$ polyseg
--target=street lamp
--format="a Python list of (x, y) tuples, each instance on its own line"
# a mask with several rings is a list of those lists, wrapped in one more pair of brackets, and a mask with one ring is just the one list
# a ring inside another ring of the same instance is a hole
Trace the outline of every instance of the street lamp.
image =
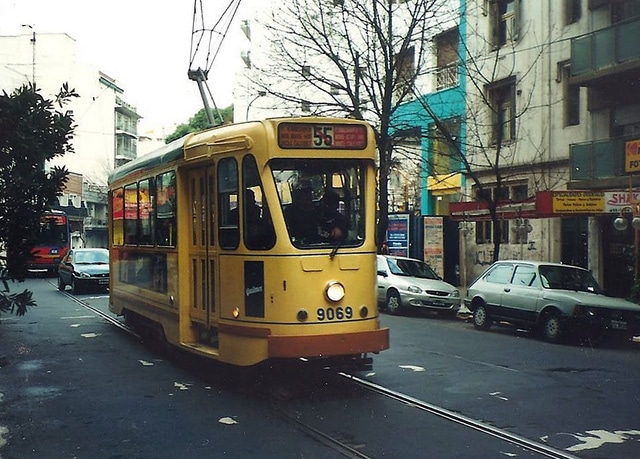
[(249, 119), (249, 111), (251, 106), (258, 98), (266, 96), (266, 91), (259, 91), (257, 95), (248, 103), (246, 110), (245, 121), (248, 121)]
[(630, 176), (629, 185), (629, 191), (627, 205), (619, 209), (619, 215), (614, 220), (613, 224), (615, 229), (621, 231), (627, 230), (628, 224), (627, 218), (625, 218), (624, 213), (631, 213), (632, 217), (631, 224), (634, 231), (634, 280), (638, 280), (640, 272), (639, 247), (640, 245), (640, 200), (634, 199), (632, 185), (632, 180)]
[(613, 223), (615, 229), (621, 231), (625, 231), (628, 227), (627, 217), (626, 219), (623, 214), (626, 212), (631, 212), (633, 216), (631, 223), (634, 230), (640, 230), (640, 205), (636, 204), (635, 206), (625, 206), (619, 210), (619, 216), (615, 219)]

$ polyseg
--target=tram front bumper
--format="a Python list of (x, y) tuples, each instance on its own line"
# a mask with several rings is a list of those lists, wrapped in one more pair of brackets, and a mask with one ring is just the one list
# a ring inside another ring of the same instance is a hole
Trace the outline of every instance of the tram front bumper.
[(362, 354), (371, 352), (376, 353), (389, 348), (389, 328), (385, 328), (377, 330), (349, 333), (302, 336), (279, 336), (269, 335), (268, 340), (268, 353), (270, 358), (279, 358), (318, 357), (348, 355)]

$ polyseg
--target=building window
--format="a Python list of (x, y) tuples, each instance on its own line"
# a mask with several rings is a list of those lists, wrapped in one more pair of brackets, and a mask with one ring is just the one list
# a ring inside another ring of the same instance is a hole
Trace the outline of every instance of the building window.
[(625, 1), (612, 2), (611, 9), (612, 23), (615, 24), (640, 16), (640, 3), (635, 0), (629, 0)]
[(493, 45), (497, 48), (518, 40), (518, 25), (519, 21), (518, 14), (520, 10), (519, 7), (520, 0), (491, 0), (491, 22)]
[(507, 201), (515, 203), (523, 202), (530, 198), (528, 190), (528, 184), (526, 182), (516, 182), (506, 183), (502, 185), (500, 192), (500, 196), (497, 196), (497, 189), (495, 185), (484, 185), (482, 190), (474, 186), (473, 193), (477, 201), (484, 200), (488, 200)]
[(245, 19), (241, 21), (240, 28), (243, 32), (248, 40), (251, 41), (251, 25), (249, 19)]
[(311, 76), (311, 66), (305, 65), (303, 67), (302, 65), (301, 73), (303, 77), (307, 78)]
[[(476, 221), (476, 244), (487, 244), (492, 243), (496, 233), (494, 224), (490, 221)], [(509, 220), (501, 220), (497, 223), (501, 229), (501, 237), (500, 243), (509, 243)]]
[[(506, 184), (501, 187), (500, 196), (497, 196), (497, 191), (495, 186), (486, 186), (481, 190), (474, 188), (474, 193), (477, 200), (482, 200), (484, 195), (489, 199), (516, 203), (525, 201), (529, 199), (528, 184), (524, 182), (515, 182)], [(478, 221), (476, 224), (476, 244), (492, 243), (496, 233), (494, 225), (489, 221)], [(509, 243), (510, 239), (510, 220), (499, 220), (501, 231), (500, 243)], [(527, 243), (528, 233), (520, 233), (521, 220), (516, 219), (513, 229), (516, 234), (513, 243)]]
[(492, 112), (492, 142), (494, 145), (515, 140), (516, 127), (515, 104), (515, 78), (510, 78), (492, 85), (488, 89), (488, 98)]
[(514, 202), (522, 202), (529, 199), (528, 186), (527, 184), (518, 184), (514, 185), (511, 185), (508, 187), (509, 191), (509, 199)]
[(457, 86), (458, 82), (458, 41), (459, 37), (457, 27), (440, 35), (435, 38), (437, 67), (435, 72), (436, 78), (436, 90), (440, 90)]
[(563, 80), (564, 104), (565, 126), (574, 126), (580, 124), (580, 86), (575, 84), (569, 84), (570, 68), (568, 65), (563, 68)]
[(528, 235), (531, 230), (532, 229), (528, 219), (516, 218), (513, 222), (513, 227), (512, 229), (514, 236), (513, 244), (528, 244)]
[(395, 91), (396, 100), (402, 99), (410, 92), (412, 83), (415, 76), (415, 51), (414, 47), (410, 47), (396, 55), (396, 75), (397, 83)]
[(565, 25), (572, 24), (579, 21), (581, 17), (581, 0), (564, 0), (565, 20)]
[(461, 160), (459, 144), (460, 130), (460, 122), (459, 117), (442, 121), (443, 126), (447, 132), (443, 133), (434, 123), (429, 126), (429, 137), (431, 141), (430, 160), (428, 166), (430, 176), (444, 175), (460, 171)]
[(492, 226), (490, 221), (479, 221), (475, 223), (476, 231), (476, 244), (481, 244), (490, 243), (492, 239)]

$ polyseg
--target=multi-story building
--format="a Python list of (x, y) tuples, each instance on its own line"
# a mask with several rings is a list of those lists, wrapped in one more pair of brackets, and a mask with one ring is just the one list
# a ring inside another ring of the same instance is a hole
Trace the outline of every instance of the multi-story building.
[(0, 89), (10, 93), (19, 86), (34, 83), (44, 97), (52, 100), (65, 82), (80, 95), (72, 100), (62, 110), (71, 110), (76, 126), (72, 143), (75, 153), (54, 160), (51, 164), (64, 164), (72, 172), (79, 173), (95, 183), (105, 183), (108, 172), (121, 163), (136, 157), (137, 128), (139, 117), (135, 108), (126, 103), (123, 98), (124, 91), (113, 78), (98, 70), (92, 64), (78, 60), (76, 40), (64, 33), (38, 33), (30, 27), (23, 26), (20, 34), (9, 36), (0, 36)]
[[(419, 206), (415, 208), (401, 209), (407, 211), (417, 211), (423, 215), (447, 215), (449, 202), (459, 202), (463, 176), (460, 172), (460, 162), (458, 148), (463, 155), (466, 145), (464, 141), (465, 85), (464, 71), (465, 51), (462, 39), (465, 35), (464, 7), (466, 2), (461, 0), (460, 15), (449, 20), (449, 28), (431, 37), (433, 54), (430, 58), (430, 77), (417, 86), (414, 99), (404, 103), (394, 116), (393, 124), (408, 134), (407, 138), (414, 141), (417, 154), (402, 155), (414, 159), (413, 167), (404, 167), (399, 174), (392, 171), (390, 178), (399, 182), (396, 186), (390, 187), (392, 191), (416, 183), (416, 170), (419, 187), (417, 194), (420, 198)], [(437, 125), (436, 121), (445, 124), (448, 138), (443, 135)], [(455, 152), (451, 140), (456, 143)]]
[(461, 263), (463, 282), (471, 282), (492, 259), (495, 230), (481, 197), (500, 188), (498, 212), (502, 233), (499, 258), (537, 259), (577, 264), (590, 268), (610, 293), (621, 296), (629, 294), (634, 272), (635, 229), (620, 219), (616, 227), (613, 222), (621, 216), (628, 220), (640, 213), (637, 205), (638, 195), (633, 189), (640, 181), (635, 178), (640, 140), (640, 96), (636, 88), (640, 79), (640, 55), (635, 44), (640, 36), (640, 4), (636, 1), (614, 0), (547, 0), (532, 2), (517, 0), (467, 0), (466, 17), (466, 158), (471, 167), (464, 185), (462, 202), (449, 205), (452, 216), (459, 220), (464, 248)]
[(109, 172), (119, 165), (136, 158), (137, 154), (138, 122), (140, 118), (135, 109), (122, 98), (124, 92), (115, 79), (96, 69), (92, 64), (77, 59), (77, 42), (65, 33), (38, 33), (31, 27), (23, 26), (20, 34), (9, 36), (0, 36), (0, 89), (10, 94), (16, 88), (31, 83), (35, 84), (44, 98), (53, 99), (65, 82), (77, 92), (80, 97), (74, 98), (61, 110), (69, 110), (73, 113), (75, 126), (72, 142), (74, 153), (53, 159), (50, 165), (64, 165), (71, 173), (59, 207), (70, 215), (73, 246), (106, 247), (106, 194), (103, 189)]

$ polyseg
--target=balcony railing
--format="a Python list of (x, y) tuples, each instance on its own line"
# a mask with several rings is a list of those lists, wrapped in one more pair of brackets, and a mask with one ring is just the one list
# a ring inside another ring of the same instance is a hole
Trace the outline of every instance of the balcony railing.
[(458, 63), (454, 63), (441, 67), (437, 68), (435, 72), (436, 84), (436, 90), (441, 90), (457, 86), (458, 84)]
[(107, 223), (106, 219), (101, 219), (90, 217), (88, 217), (84, 219), (83, 225), (86, 231), (87, 230), (91, 230), (106, 229), (107, 227)]
[(640, 40), (640, 18), (632, 21), (617, 24), (571, 40), (571, 72), (573, 77), (582, 76), (605, 70), (627, 62), (640, 59), (640, 48), (638, 44)]
[(626, 138), (613, 138), (570, 145), (570, 180), (575, 181), (601, 179), (620, 177), (625, 174), (625, 142), (632, 139)]

